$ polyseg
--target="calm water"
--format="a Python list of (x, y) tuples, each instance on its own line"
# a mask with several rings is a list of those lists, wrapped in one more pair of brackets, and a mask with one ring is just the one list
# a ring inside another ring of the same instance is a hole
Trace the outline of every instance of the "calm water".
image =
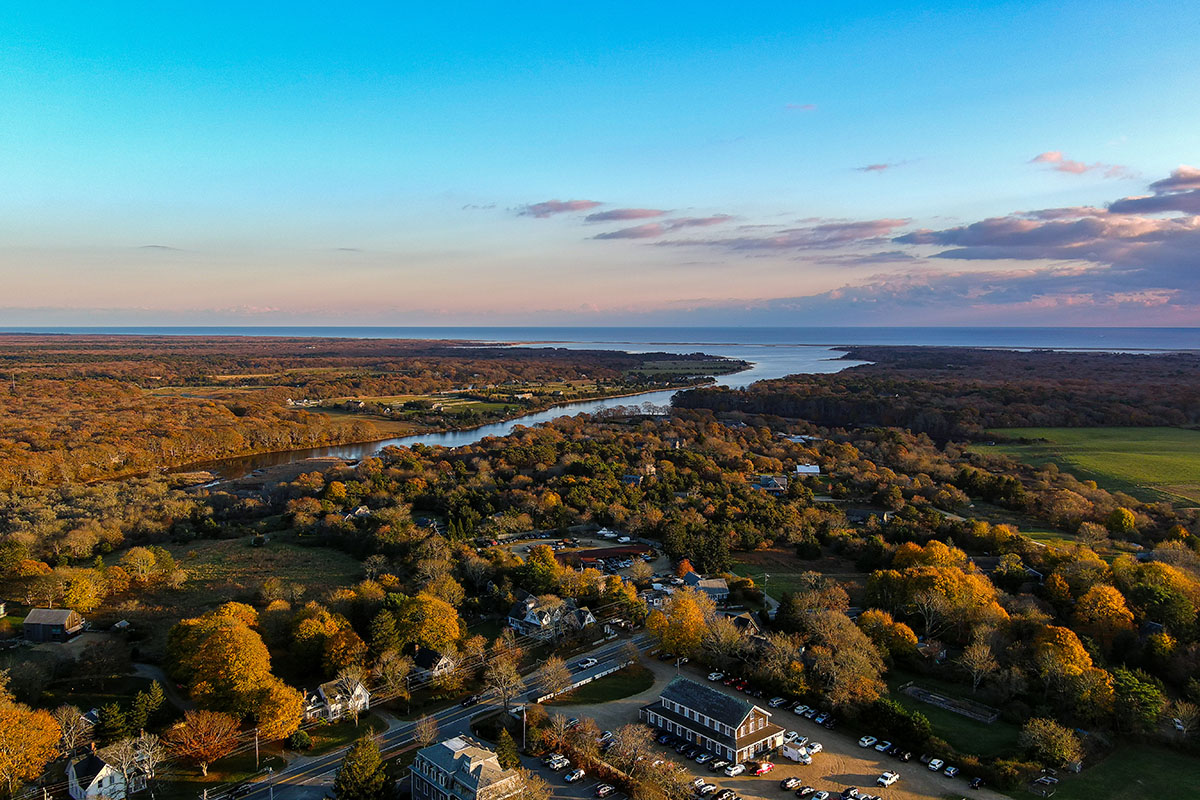
[[(676, 390), (665, 390), (627, 397), (568, 403), (506, 421), (470, 429), (396, 437), (381, 441), (312, 448), (226, 459), (187, 466), (187, 470), (204, 469), (227, 479), (236, 478), (258, 469), (283, 465), (308, 458), (329, 457), (356, 460), (370, 457), (390, 446), (435, 445), (455, 447), (473, 444), (484, 438), (508, 435), (518, 426), (532, 426), (564, 416), (591, 413), (617, 405), (638, 405), (667, 406)], [(738, 345), (705, 345), (702, 352), (754, 362), (751, 368), (735, 374), (720, 377), (716, 384), (740, 388), (758, 380), (802, 373), (818, 374), (835, 372), (864, 362), (840, 359), (842, 352), (828, 347), (742, 344)], [(580, 341), (576, 342), (555, 342), (556, 346), (578, 349), (620, 349), (632, 352), (656, 351), (674, 353), (689, 353), (698, 351), (691, 345), (616, 346), (610, 343)]]
[(1093, 327), (654, 327), (406, 327), (346, 326), (81, 327), (61, 326), (29, 327), (0, 327), (1, 332), (224, 336), (322, 336), (344, 338), (379, 338), (458, 339), (499, 342), (579, 343), (586, 342), (635, 345), (690, 344), (697, 347), (711, 345), (901, 345), (1120, 350), (1148, 351), (1200, 349), (1200, 328), (1134, 327), (1107, 328)]

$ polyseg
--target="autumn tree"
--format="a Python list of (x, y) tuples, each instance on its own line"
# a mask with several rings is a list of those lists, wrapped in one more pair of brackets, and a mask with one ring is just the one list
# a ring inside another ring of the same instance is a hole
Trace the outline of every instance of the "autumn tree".
[(238, 721), (228, 714), (204, 710), (188, 710), (182, 720), (171, 727), (166, 733), (164, 739), (168, 748), (174, 755), (196, 764), (201, 769), (201, 774), (206, 776), (209, 765), (233, 751), (237, 743)]
[(271, 680), (270, 655), (261, 637), (252, 625), (257, 624), (257, 613), (251, 608), (238, 603), (227, 603), (214, 611), (197, 618), (183, 620), (172, 629), (168, 639), (168, 659), (172, 674), (187, 685), (194, 700), (203, 708), (228, 710), (241, 715), (252, 711), (256, 700)]
[(1019, 742), (1022, 747), (1044, 763), (1060, 766), (1065, 766), (1082, 760), (1083, 750), (1080, 740), (1073, 732), (1053, 720), (1044, 718), (1033, 718), (1026, 722), (1019, 735)]
[(548, 784), (538, 775), (523, 767), (518, 767), (517, 788), (515, 793), (508, 800), (550, 800), (552, 793)]
[(1134, 617), (1126, 604), (1124, 596), (1116, 588), (1106, 584), (1096, 584), (1080, 597), (1075, 609), (1074, 618), (1075, 626), (1079, 631), (1092, 637), (1102, 645), (1107, 652), (1118, 635), (1134, 631)]
[(414, 728), (414, 740), (419, 747), (423, 747), (428, 746), (437, 740), (438, 732), (438, 724), (435, 718), (429, 715), (425, 715), (418, 719)]
[(395, 650), (388, 650), (381, 654), (375, 665), (372, 674), (383, 689), (386, 696), (390, 698), (403, 699), (407, 704), (411, 697), (409, 686), (409, 680), (413, 667), (412, 659), (401, 655)]
[(298, 729), (303, 719), (304, 707), (304, 699), (302, 694), (279, 679), (272, 677), (261, 691), (254, 707), (253, 718), (261, 736), (268, 740), (276, 740), (285, 738)]
[(7, 796), (13, 797), (22, 785), (40, 776), (49, 762), (57, 755), (62, 732), (50, 713), (43, 710), (34, 710), (23, 704), (16, 702), (8, 692), (6, 674), (0, 670), (0, 778)]
[(678, 655), (691, 657), (698, 653), (708, 630), (707, 620), (714, 610), (711, 599), (690, 589), (680, 589), (671, 596), (664, 610), (652, 612), (646, 623), (647, 630), (655, 637), (662, 648)]
[(372, 735), (365, 735), (356, 741), (346, 754), (333, 782), (332, 795), (336, 800), (388, 800), (393, 794), (393, 782), (388, 776), (386, 764), (383, 760), (378, 746)]
[(907, 624), (896, 621), (889, 612), (878, 609), (868, 609), (859, 616), (857, 623), (860, 628), (872, 641), (884, 657), (894, 659), (900, 657), (905, 657), (915, 654), (918, 640), (915, 634)]

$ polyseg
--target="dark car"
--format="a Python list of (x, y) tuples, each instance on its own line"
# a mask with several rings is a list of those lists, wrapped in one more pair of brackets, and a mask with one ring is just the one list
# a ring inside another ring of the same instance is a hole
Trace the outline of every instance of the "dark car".
[(780, 788), (784, 790), (791, 791), (797, 789), (801, 784), (801, 780), (795, 776), (782, 779), (780, 782)]
[(816, 790), (814, 786), (804, 785), (795, 791), (795, 795), (800, 798), (805, 798), (813, 794)]
[(248, 794), (253, 790), (254, 786), (248, 783), (236, 786), (230, 791), (228, 796), (231, 798), (237, 798), (242, 797)]
[(837, 718), (830, 716), (822, 723), (821, 723), (824, 728), (831, 730), (835, 728), (837, 724)]
[(900, 755), (903, 752), (901, 747), (897, 744), (893, 744), (888, 748), (886, 749), (885, 754), (889, 756), (896, 757)]
[(662, 661), (672, 661), (675, 657), (673, 653), (668, 652), (664, 652), (659, 654), (658, 658)]
[(677, 753), (682, 754), (691, 747), (691, 744), (685, 741), (681, 741), (683, 742), (678, 743), (674, 748)]
[(898, 760), (906, 763), (910, 761), (912, 757), (912, 753), (909, 751), (904, 751), (897, 755)]
[(682, 754), (689, 759), (693, 759), (702, 752), (701, 748), (697, 746), (693, 745)]
[(983, 778), (976, 777), (971, 780), (969, 784), (969, 788), (974, 789), (980, 789), (984, 784)]
[(466, 707), (472, 706), (480, 702), (481, 698), (479, 694), (472, 694), (463, 699), (461, 706)]
[(656, 738), (656, 742), (661, 745), (667, 745), (674, 738), (671, 734), (667, 733), (663, 733)]

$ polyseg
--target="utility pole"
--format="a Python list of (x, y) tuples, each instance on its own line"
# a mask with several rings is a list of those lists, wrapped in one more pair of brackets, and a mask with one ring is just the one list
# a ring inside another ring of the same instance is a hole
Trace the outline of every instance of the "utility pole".
[(273, 800), (273, 767), (268, 767), (268, 780), (269, 800)]
[(525, 750), (527, 746), (526, 737), (526, 716), (527, 706), (523, 704), (522, 709), (522, 750)]
[(256, 767), (256, 771), (260, 768), (259, 747), (259, 729), (256, 727), (254, 731), (255, 737), (255, 749)]

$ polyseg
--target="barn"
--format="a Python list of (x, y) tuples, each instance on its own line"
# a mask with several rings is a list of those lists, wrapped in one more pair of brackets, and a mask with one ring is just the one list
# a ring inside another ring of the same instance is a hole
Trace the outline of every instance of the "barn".
[(23, 621), (23, 631), (25, 639), (35, 642), (66, 642), (83, 629), (84, 619), (76, 612), (69, 609), (46, 609), (38, 608), (30, 611)]

